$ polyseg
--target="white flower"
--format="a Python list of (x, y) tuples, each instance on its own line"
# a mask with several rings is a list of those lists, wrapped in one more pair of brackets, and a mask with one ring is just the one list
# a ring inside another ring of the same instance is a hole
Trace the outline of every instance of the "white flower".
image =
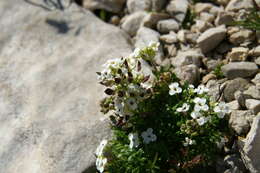
[(122, 65), (123, 61), (123, 59), (121, 58), (114, 58), (116, 59), (111, 59), (106, 61), (106, 63), (102, 66), (108, 69), (111, 68), (118, 68)]
[(194, 89), (195, 88), (194, 85), (190, 84), (188, 87), (191, 89)]
[(189, 145), (197, 144), (196, 143), (196, 141), (194, 140), (192, 140), (187, 137), (185, 137), (185, 142), (183, 144), (185, 147)]
[(196, 119), (200, 117), (201, 115), (201, 113), (199, 112), (194, 111), (191, 113), (191, 117), (194, 119)]
[(107, 162), (107, 158), (98, 157), (96, 161), (96, 167), (99, 172), (102, 173), (104, 172), (105, 166)]
[(177, 112), (187, 112), (189, 110), (190, 106), (186, 103), (185, 103), (181, 106), (183, 107), (177, 108)]
[(144, 83), (141, 83), (141, 87), (145, 89), (147, 89), (152, 88), (153, 84), (152, 82), (148, 81)]
[(126, 102), (127, 107), (131, 110), (136, 110), (138, 108), (137, 101), (135, 98), (131, 97), (127, 99)]
[(208, 87), (207, 89), (204, 85), (200, 85), (194, 90), (197, 94), (201, 94), (206, 93), (209, 91)]
[(131, 149), (135, 147), (136, 149), (139, 145), (139, 141), (138, 134), (136, 133), (131, 133), (128, 135), (128, 139), (130, 140), (129, 148)]
[(106, 140), (102, 140), (98, 147), (97, 148), (95, 153), (98, 157), (101, 156), (102, 156), (103, 152), (104, 149), (107, 144), (108, 141)]
[(154, 51), (158, 51), (160, 44), (161, 43), (157, 42), (151, 41), (148, 46), (152, 48)]
[(179, 83), (175, 82), (173, 84), (172, 82), (169, 86), (170, 89), (169, 92), (170, 95), (173, 95), (177, 93), (181, 93), (182, 92), (182, 88), (179, 87)]
[(106, 68), (99, 73), (101, 73), (98, 77), (98, 79), (99, 81), (112, 80), (113, 78), (112, 74), (110, 73), (112, 73), (110, 69)]
[(125, 114), (124, 105), (123, 99), (117, 97), (115, 100), (115, 113), (120, 114), (118, 115), (123, 116)]
[(137, 58), (139, 56), (141, 49), (139, 48), (135, 48), (134, 52), (130, 54), (129, 58), (131, 59), (132, 58)]
[(201, 126), (208, 122), (210, 119), (211, 118), (207, 117), (202, 116), (200, 117), (197, 119), (196, 119), (198, 124)]
[(153, 129), (152, 128), (148, 128), (147, 130), (141, 133), (142, 139), (143, 137), (143, 142), (146, 144), (150, 144), (148, 143), (153, 142), (157, 140), (157, 136), (154, 134), (153, 133)]
[(214, 109), (214, 112), (216, 112), (218, 117), (220, 118), (224, 118), (225, 114), (227, 114), (231, 112), (229, 108), (224, 102), (220, 102)]
[(196, 102), (194, 109), (194, 110), (198, 112), (202, 110), (204, 111), (208, 111), (209, 109), (209, 107), (206, 103), (207, 100), (205, 98), (201, 98), (197, 97), (193, 100), (194, 102), (195, 104)]

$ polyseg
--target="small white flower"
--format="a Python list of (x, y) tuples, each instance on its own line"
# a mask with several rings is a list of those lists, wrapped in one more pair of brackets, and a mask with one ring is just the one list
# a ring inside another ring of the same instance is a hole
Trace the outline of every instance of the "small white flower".
[(201, 115), (201, 113), (199, 112), (194, 111), (191, 113), (191, 117), (194, 119), (196, 119), (200, 117)]
[(204, 85), (200, 85), (194, 90), (197, 94), (201, 94), (206, 93), (209, 91), (208, 87), (207, 89)]
[(209, 106), (205, 103), (208, 101), (204, 98), (201, 98), (197, 97), (193, 100), (194, 102), (195, 104), (196, 102), (194, 109), (194, 110), (198, 112), (202, 110), (204, 111), (208, 111), (209, 110)]
[(152, 48), (154, 51), (158, 51), (160, 44), (161, 43), (157, 42), (151, 41), (148, 46)]
[(208, 122), (210, 119), (211, 118), (207, 117), (202, 116), (200, 117), (197, 119), (196, 119), (198, 124), (201, 126)]
[(111, 59), (106, 61), (106, 63), (102, 66), (108, 69), (111, 68), (118, 68), (122, 65), (123, 61), (123, 59), (121, 58), (114, 58), (116, 59)]
[(103, 152), (104, 149), (107, 144), (108, 141), (106, 140), (102, 140), (98, 147), (97, 148), (95, 153), (98, 157), (101, 156), (102, 156)]
[(169, 95), (173, 95), (177, 93), (181, 93), (182, 92), (182, 88), (179, 87), (179, 83), (175, 82), (173, 84), (172, 82), (169, 86), (170, 90), (169, 91)]
[(152, 82), (148, 81), (144, 83), (141, 83), (141, 87), (145, 89), (148, 89), (152, 88), (153, 84)]
[(186, 148), (188, 145), (192, 145), (196, 144), (196, 141), (194, 140), (192, 140), (187, 137), (185, 137), (185, 142), (183, 144)]
[(123, 116), (125, 113), (124, 104), (123, 99), (117, 97), (115, 100), (115, 113), (120, 114), (118, 115)]
[(136, 110), (138, 108), (137, 101), (135, 98), (131, 97), (127, 99), (126, 102), (127, 107), (131, 110)]
[(98, 157), (96, 161), (96, 167), (99, 172), (102, 173), (104, 172), (105, 166), (107, 162), (107, 158)]
[(129, 147), (130, 149), (135, 148), (137, 148), (139, 145), (139, 141), (138, 134), (136, 133), (130, 133), (128, 136), (128, 138), (130, 141)]
[(214, 109), (214, 112), (216, 112), (218, 117), (220, 118), (224, 118), (225, 114), (227, 114), (231, 112), (229, 108), (224, 102), (220, 102)]
[(194, 85), (190, 84), (189, 87), (190, 89), (194, 89), (195, 88)]
[(148, 128), (147, 130), (141, 133), (142, 139), (143, 137), (143, 142), (146, 144), (150, 144), (148, 143), (153, 142), (157, 140), (157, 136), (154, 134), (153, 133), (153, 129), (152, 128)]
[(181, 106), (183, 107), (177, 108), (177, 110), (175, 111), (180, 112), (187, 112), (189, 110), (190, 106), (186, 103), (185, 103)]

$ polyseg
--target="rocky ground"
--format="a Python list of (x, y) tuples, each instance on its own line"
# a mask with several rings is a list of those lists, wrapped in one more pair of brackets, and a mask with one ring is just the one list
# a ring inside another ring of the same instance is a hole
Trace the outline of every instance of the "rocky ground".
[[(78, 5), (69, 0), (59, 1), (41, 1), (30, 1), (10, 0), (0, 2), (0, 82), (0, 172), (11, 173), (77, 173), (88, 172), (95, 159), (93, 153), (100, 140), (109, 134), (106, 121), (99, 121), (102, 116), (99, 112), (98, 102), (102, 97), (102, 87), (98, 85), (95, 73), (107, 59), (127, 55), (135, 47), (143, 47), (151, 41), (157, 41), (161, 43), (160, 52), (156, 58), (157, 63), (166, 66), (170, 64), (174, 65), (176, 74), (182, 79), (194, 84), (204, 84), (210, 89), (210, 93), (215, 100), (227, 102), (232, 112), (229, 117), (229, 124), (233, 132), (233, 140), (228, 142), (216, 167), (216, 172), (221, 173), (260, 172), (260, 70), (260, 32), (237, 26), (229, 26), (233, 22), (244, 18), (251, 8), (260, 8), (260, 0), (217, 0), (205, 2), (182, 0), (79, 0), (75, 1)], [(110, 24), (106, 24), (93, 15), (95, 14)]]

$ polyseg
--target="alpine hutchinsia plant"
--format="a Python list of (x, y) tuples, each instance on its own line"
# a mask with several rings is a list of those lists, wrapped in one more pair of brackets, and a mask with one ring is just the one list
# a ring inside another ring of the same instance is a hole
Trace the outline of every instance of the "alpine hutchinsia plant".
[(110, 60), (105, 63), (103, 71), (98, 72), (100, 83), (106, 87), (105, 92), (108, 96), (101, 101), (101, 111), (105, 114), (109, 115), (113, 132), (113, 136), (111, 140), (103, 140), (100, 144), (95, 153), (97, 158), (96, 163), (98, 172), (119, 173), (159, 173), (194, 172), (199, 169), (204, 168), (212, 164), (216, 155), (227, 140), (227, 126), (225, 118), (225, 114), (231, 113), (224, 102), (217, 103), (211, 100), (207, 94), (208, 90), (205, 86), (201, 85), (195, 88), (194, 86), (180, 81), (173, 72), (173, 67), (163, 67), (156, 64), (154, 58), (158, 49), (159, 43), (151, 43), (143, 49), (135, 49), (134, 52), (127, 57)]

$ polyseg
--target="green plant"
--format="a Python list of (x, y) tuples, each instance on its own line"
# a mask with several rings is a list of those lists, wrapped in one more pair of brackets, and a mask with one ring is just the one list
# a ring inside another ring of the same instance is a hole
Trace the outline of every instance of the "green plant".
[(221, 79), (224, 78), (224, 75), (221, 69), (221, 68), (223, 65), (224, 64), (219, 64), (219, 66), (218, 64), (214, 70), (213, 69), (213, 74), (216, 75), (217, 79)]
[(185, 29), (189, 29), (195, 22), (196, 15), (194, 11), (190, 8), (188, 8), (187, 13), (183, 22), (182, 23), (182, 27)]
[(250, 11), (247, 15), (244, 20), (237, 21), (233, 22), (233, 25), (241, 26), (248, 29), (256, 30), (260, 31), (260, 14), (259, 10), (255, 9), (254, 9)]
[(207, 94), (208, 89), (201, 85), (196, 88), (192, 85), (180, 81), (173, 72), (172, 67), (163, 67), (159, 66), (155, 63), (154, 58), (158, 49), (158, 43), (153, 43), (142, 49), (136, 49), (129, 57), (110, 60), (104, 65), (104, 70), (98, 73), (101, 85), (107, 86), (105, 92), (108, 96), (102, 100), (101, 104), (102, 112), (110, 114), (111, 123), (113, 131), (113, 138), (110, 140), (103, 140), (98, 148), (96, 152), (97, 160), (96, 164), (99, 172), (118, 173), (157, 173), (196, 172), (200, 172), (201, 168), (211, 165), (214, 161), (216, 155), (225, 142), (227, 129), (228, 125), (224, 115), (230, 112), (227, 106), (223, 102), (219, 103), (213, 102)]

